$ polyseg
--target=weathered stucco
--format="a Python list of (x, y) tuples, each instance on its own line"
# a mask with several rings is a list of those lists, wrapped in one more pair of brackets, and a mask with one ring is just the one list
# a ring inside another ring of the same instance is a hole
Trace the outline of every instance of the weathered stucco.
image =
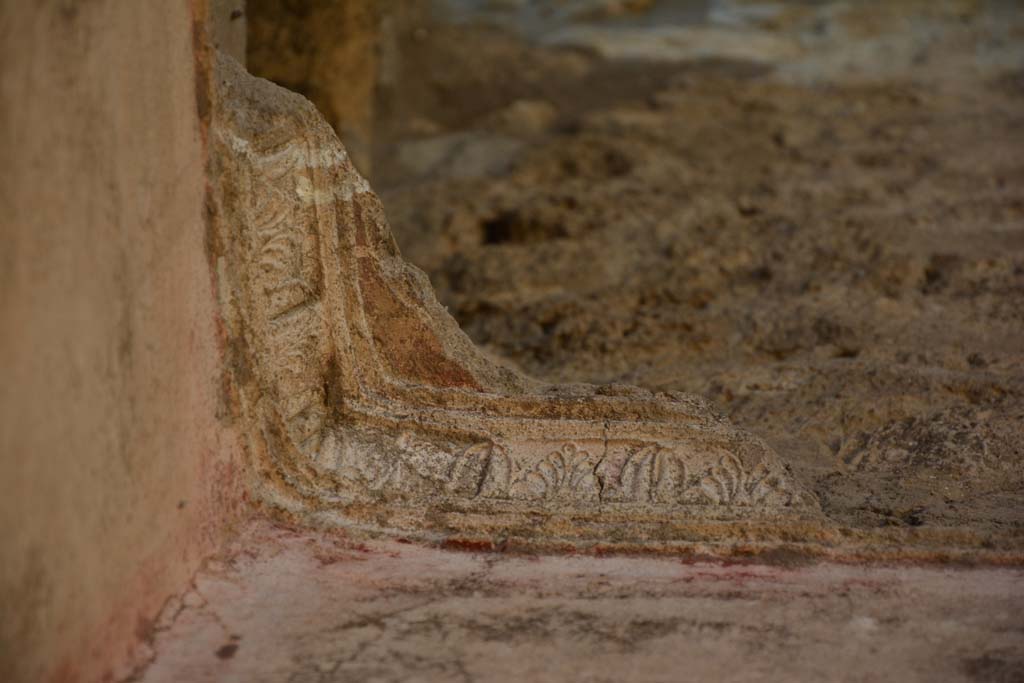
[(0, 5), (0, 236), (0, 356), (3, 364), (0, 403), (0, 681), (93, 681), (119, 676), (131, 665), (130, 650), (149, 635), (151, 620), (171, 594), (184, 588), (202, 557), (214, 547), (238, 502), (234, 454), (239, 450), (224, 403), (219, 324), (205, 243), (203, 118), (207, 100), (202, 69), (197, 70), (197, 20), (205, 11), (200, 2), (5, 2)]

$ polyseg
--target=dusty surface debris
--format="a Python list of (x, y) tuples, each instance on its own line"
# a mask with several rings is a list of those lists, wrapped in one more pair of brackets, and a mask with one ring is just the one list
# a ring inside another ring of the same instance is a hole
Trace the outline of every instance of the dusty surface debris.
[(146, 683), (194, 682), (473, 681), (542, 681), (787, 680), (1014, 681), (1024, 668), (1022, 572), (1018, 569), (961, 570), (936, 567), (877, 567), (827, 564), (765, 565), (623, 557), (501, 555), (441, 550), (393, 541), (355, 541), (344, 536), (263, 526), (252, 527), (224, 555), (209, 562), (186, 594), (167, 605), (149, 644), (150, 667), (136, 679)]

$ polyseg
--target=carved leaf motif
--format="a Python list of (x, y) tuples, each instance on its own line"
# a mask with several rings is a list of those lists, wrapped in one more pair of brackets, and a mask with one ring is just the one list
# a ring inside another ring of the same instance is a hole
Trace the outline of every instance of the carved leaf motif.
[(400, 463), (393, 458), (381, 457), (363, 457), (362, 453), (354, 452), (351, 444), (344, 444), (342, 447), (341, 462), (338, 470), (348, 477), (362, 482), (370, 491), (381, 491), (400, 478)]
[(653, 478), (651, 490), (651, 499), (661, 503), (675, 502), (678, 498), (682, 484), (687, 480), (687, 471), (684, 463), (673, 453), (665, 449), (659, 449), (653, 463)]
[(764, 463), (760, 463), (748, 472), (737, 458), (729, 453), (719, 459), (718, 463), (711, 467), (699, 484), (699, 490), (707, 500), (714, 504), (746, 506), (758, 505), (766, 503), (788, 505), (793, 502), (793, 495), (784, 484), (782, 478), (767, 467)]
[(259, 264), (262, 270), (267, 273), (281, 278), (285, 277), (297, 268), (298, 250), (296, 242), (296, 237), (293, 233), (282, 230), (272, 235), (263, 245), (260, 249)]
[(421, 477), (436, 484), (446, 492), (471, 496), (498, 497), (507, 497), (513, 466), (504, 448), (490, 442), (483, 442), (470, 446), (461, 453), (455, 454), (430, 442), (415, 437), (407, 433), (399, 437), (397, 444), (401, 450), (400, 462)]
[(402, 452), (402, 462), (417, 474), (426, 479), (447, 485), (451, 480), (454, 469), (458, 463), (453, 455), (429, 442), (417, 438), (407, 433), (401, 435), (398, 440), (398, 445)]
[(455, 457), (431, 443), (417, 438), (408, 433), (401, 435), (396, 442), (398, 453), (368, 446), (367, 442), (354, 442), (338, 438), (328, 429), (321, 451), (321, 459), (333, 465), (338, 476), (355, 484), (357, 488), (378, 492), (415, 486), (421, 494), (432, 490), (441, 492), (450, 484), (450, 473), (454, 471)]
[(489, 452), (487, 456), (486, 465), (476, 495), (487, 498), (505, 498), (509, 497), (511, 485), (516, 471), (512, 460), (504, 447), (496, 444), (490, 444)]
[(670, 451), (656, 444), (650, 444), (631, 453), (621, 468), (613, 490), (609, 495), (609, 499), (636, 502), (671, 502), (676, 498), (679, 482), (685, 481), (686, 475), (685, 465)]
[(508, 474), (511, 470), (511, 464), (504, 448), (489, 441), (472, 445), (460, 454), (451, 467), (447, 488), (448, 492), (460, 492), (471, 496), (500, 497), (508, 492)]
[(657, 446), (651, 445), (632, 452), (623, 465), (618, 478), (615, 498), (633, 501), (645, 501), (650, 499), (653, 477), (654, 462), (657, 455)]
[(560, 450), (550, 454), (516, 480), (512, 486), (512, 496), (519, 498), (531, 498), (571, 500), (598, 500), (600, 487), (594, 471), (595, 465), (589, 453), (570, 443), (564, 445)]

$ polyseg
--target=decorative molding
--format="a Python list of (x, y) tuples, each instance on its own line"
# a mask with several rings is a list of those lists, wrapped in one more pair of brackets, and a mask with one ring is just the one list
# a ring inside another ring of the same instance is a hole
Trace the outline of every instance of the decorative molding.
[[(500, 367), (478, 351), (436, 301), (424, 275), (400, 259), (378, 201), (352, 166), (335, 135), (306, 100), (247, 74), (237, 64), (222, 58), (218, 63), (219, 96), (213, 138), (217, 217), (232, 347), (239, 357), (235, 376), (268, 498), (284, 489), (295, 493), (293, 510), (322, 509), (347, 499), (371, 506), (431, 509), (445, 503), (484, 513), (496, 506), (536, 510), (538, 506), (592, 516), (611, 506), (667, 512), (701, 507), (776, 510), (787, 507), (818, 508), (814, 497), (802, 490), (766, 444), (717, 416), (698, 399), (633, 390), (606, 391), (595, 387), (549, 387)], [(432, 518), (425, 514), (406, 523), (430, 526)]]

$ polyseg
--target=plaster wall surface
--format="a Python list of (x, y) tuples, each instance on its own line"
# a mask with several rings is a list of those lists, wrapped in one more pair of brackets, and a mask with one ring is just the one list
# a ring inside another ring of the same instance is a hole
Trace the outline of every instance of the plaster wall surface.
[(169, 606), (158, 625), (152, 665), (139, 677), (144, 683), (240, 683), (384, 681), (564, 681), (658, 683), (669, 681), (954, 681), (966, 683), (1019, 680), (1024, 666), (1024, 645), (1021, 641), (1022, 570), (1012, 567), (891, 566), (793, 562), (772, 564), (740, 563), (688, 558), (458, 552), (389, 540), (362, 541), (337, 533), (300, 530), (260, 522), (250, 527), (198, 573), (190, 591)]
[(168, 597), (185, 586), (201, 560), (213, 548), (240, 505), (236, 455), (240, 447), (228, 417), (214, 284), (205, 245), (203, 116), (207, 100), (195, 26), (206, 10), (199, 2), (0, 1), (0, 230), (0, 592), (0, 681), (86, 681), (116, 679), (129, 670), (151, 632), (151, 621)]

